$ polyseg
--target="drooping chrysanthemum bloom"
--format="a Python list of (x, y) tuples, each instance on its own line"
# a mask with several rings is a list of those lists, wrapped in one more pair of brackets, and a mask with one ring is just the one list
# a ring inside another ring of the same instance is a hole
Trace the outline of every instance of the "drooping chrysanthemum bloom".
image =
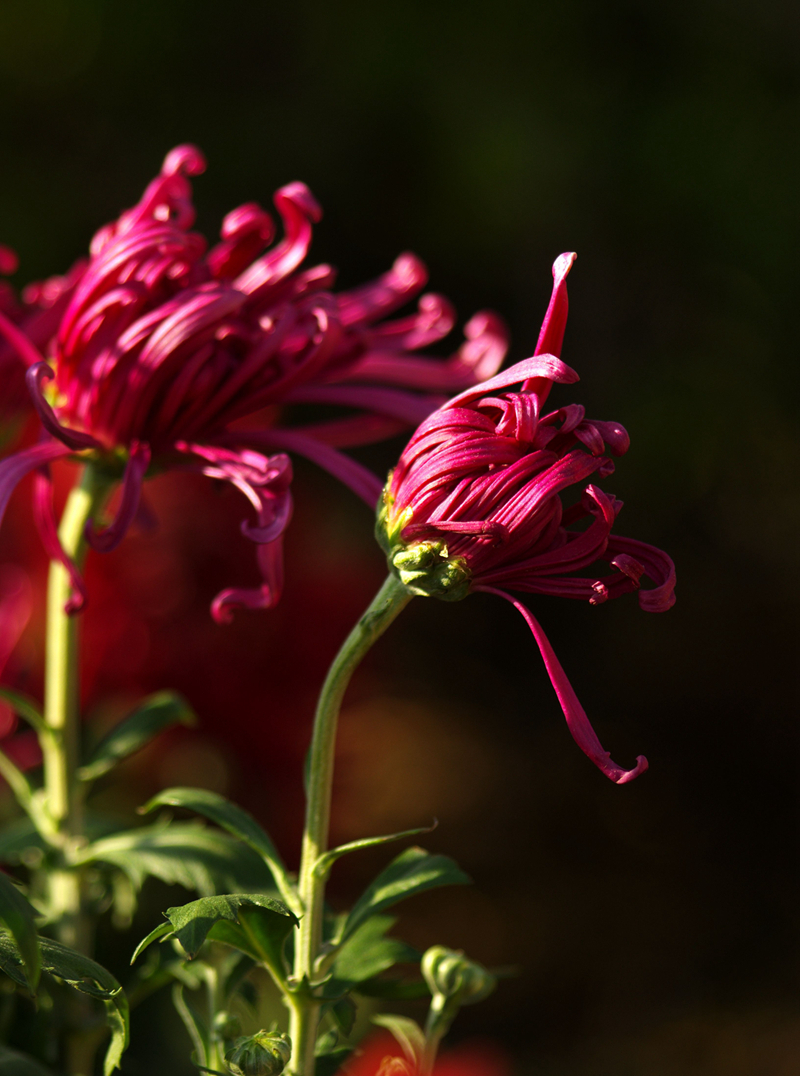
[[(41, 354), (33, 337), (0, 310), (0, 332), (27, 364), (27, 382), (47, 436), (41, 443), (0, 463), (0, 516), (17, 481), (30, 470), (39, 469), (35, 493), (38, 521), (51, 555), (59, 555), (45, 466), (60, 456), (79, 453), (125, 464), (123, 487), (117, 517), (105, 532), (88, 531), (89, 544), (104, 551), (115, 547), (138, 512), (142, 482), (151, 466), (194, 468), (235, 485), (252, 503), (258, 520), (242, 528), (258, 545), (264, 584), (255, 590), (226, 590), (213, 602), (214, 615), (225, 620), (234, 606), (265, 607), (274, 604), (281, 589), (281, 538), (291, 513), (289, 450), (306, 456), (330, 470), (372, 505), (379, 495), (379, 481), (337, 449), (374, 441), (420, 421), (449, 394), (497, 371), (506, 351), (505, 330), (494, 315), (478, 314), (466, 326), (467, 341), (451, 359), (435, 359), (416, 353), (447, 334), (455, 321), (449, 303), (434, 294), (421, 296), (416, 314), (389, 322), (380, 320), (418, 294), (427, 279), (423, 265), (406, 253), (378, 280), (349, 292), (333, 293), (334, 270), (324, 265), (301, 270), (321, 210), (305, 185), (295, 182), (277, 191), (274, 201), (283, 222), (284, 238), (267, 250), (275, 231), (271, 216), (253, 202), (230, 212), (223, 222), (220, 244), (207, 251), (204, 238), (191, 230), (194, 218), (189, 177), (204, 171), (203, 155), (191, 145), (173, 150), (137, 205), (99, 231), (46, 354)], [(284, 429), (277, 423), (279, 404), (341, 404), (353, 413), (312, 426)], [(258, 428), (244, 429), (240, 420), (259, 412)]]
[[(622, 504), (588, 479), (607, 476), (614, 469), (610, 455), (621, 456), (629, 448), (629, 436), (619, 423), (586, 419), (583, 406), (573, 404), (545, 413), (544, 404), (553, 383), (573, 384), (579, 376), (559, 359), (567, 312), (566, 278), (575, 255), (562, 255), (553, 266), (554, 292), (534, 356), (456, 396), (422, 422), (410, 440), (386, 486), (379, 510), (377, 532), (392, 569), (412, 592), (457, 601), (475, 590), (498, 594), (511, 602), (526, 620), (536, 640), (573, 737), (581, 748), (609, 778), (620, 784), (631, 780), (648, 767), (644, 756), (631, 771), (618, 766), (603, 749), (541, 627), (529, 610), (505, 590), (563, 596), (598, 604), (638, 588), (640, 606), (647, 611), (664, 611), (674, 603), (674, 565), (664, 552), (642, 542), (618, 536), (611, 531)], [(576, 486), (583, 487), (578, 501), (565, 509), (560, 495)], [(656, 586), (639, 588), (644, 576)], [(597, 562), (605, 562), (609, 567), (598, 575)]]

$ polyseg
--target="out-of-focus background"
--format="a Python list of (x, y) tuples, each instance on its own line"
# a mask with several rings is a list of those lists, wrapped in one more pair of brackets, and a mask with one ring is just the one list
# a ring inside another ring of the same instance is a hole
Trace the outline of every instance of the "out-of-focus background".
[[(441, 821), (427, 846), (455, 855), (475, 885), (417, 898), (402, 909), (399, 931), (420, 947), (441, 941), (491, 965), (519, 965), (491, 999), (462, 1013), (452, 1039), (501, 1043), (518, 1073), (545, 1076), (790, 1076), (800, 1067), (797, 928), (797, 834), (798, 402), (800, 398), (800, 14), (794, 5), (751, 0), (390, 3), (7, 0), (0, 6), (0, 239), (20, 252), (19, 284), (67, 269), (97, 228), (134, 202), (173, 144), (194, 140), (208, 154), (209, 172), (195, 182), (199, 229), (213, 237), (227, 210), (302, 178), (325, 207), (311, 257), (338, 265), (342, 287), (377, 276), (406, 248), (429, 264), (432, 288), (455, 301), (462, 322), (482, 306), (499, 310), (512, 328), (512, 360), (531, 354), (551, 289), (550, 264), (561, 251), (577, 250), (563, 358), (582, 374), (579, 386), (555, 389), (553, 403), (584, 402), (590, 415), (624, 422), (633, 445), (604, 486), (626, 501), (618, 530), (666, 548), (678, 563), (679, 603), (665, 616), (640, 613), (634, 596), (598, 608), (544, 598), (531, 601), (605, 745), (622, 764), (645, 752), (652, 769), (629, 787), (612, 786), (573, 745), (531, 637), (510, 606), (482, 595), (454, 606), (419, 599), (381, 642), (354, 682), (343, 719), (335, 818), (337, 840)], [(284, 597), (279, 609), (215, 627), (206, 610), (218, 588), (255, 579), (252, 546), (237, 534), (242, 504), (199, 480), (172, 475), (150, 486), (160, 527), (91, 562), (85, 688), (87, 717), (102, 726), (144, 692), (169, 685), (187, 693), (201, 725), (130, 764), (106, 803), (126, 811), (164, 785), (198, 783), (225, 793), (255, 812), (295, 863), (301, 811), (300, 775), (316, 689), (339, 642), (383, 577), (368, 511), (324, 474), (299, 463)], [(134, 1022), (134, 1044), (122, 1071), (189, 1073), (188, 1046), (150, 1004)], [(40, 581), (44, 570), (23, 487), (0, 537), (0, 564), (23, 561)], [(5, 678), (36, 692), (41, 668), (41, 613), (36, 613)], [(385, 857), (376, 852), (337, 866), (330, 892), (334, 905), (353, 898)], [(157, 923), (162, 906), (191, 898), (153, 886), (145, 894), (134, 937)], [(383, 471), (395, 460), (403, 439), (358, 456)], [(130, 939), (106, 942), (122, 958)]]

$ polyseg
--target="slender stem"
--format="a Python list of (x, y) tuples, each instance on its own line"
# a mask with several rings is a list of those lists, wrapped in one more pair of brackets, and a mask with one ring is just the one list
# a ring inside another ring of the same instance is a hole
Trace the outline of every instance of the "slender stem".
[[(70, 854), (83, 838), (82, 801), (77, 789), (76, 772), (79, 762), (79, 692), (78, 619), (64, 611), (72, 589), (69, 574), (60, 562), (52, 560), (49, 571), (47, 601), (44, 718), (47, 731), (41, 738), (47, 811), (52, 824), (58, 862), (49, 875), (49, 907), (60, 941), (86, 954), (90, 946), (89, 921), (83, 914), (81, 872), (70, 864)], [(59, 537), (65, 553), (80, 567), (85, 555), (84, 530), (87, 522), (103, 498), (109, 486), (90, 464), (85, 466), (79, 481), (70, 492), (59, 528)]]
[(310, 751), (305, 825), (299, 879), (299, 894), (304, 910), (299, 929), (295, 959), (294, 976), (302, 988), (292, 1003), (290, 1033), (293, 1045), (292, 1069), (296, 1076), (314, 1076), (314, 1052), (320, 1004), (306, 988), (314, 982), (316, 961), (321, 946), (325, 879), (315, 874), (314, 868), (319, 858), (327, 849), (334, 762), (335, 741), (340, 707), (350, 679), (359, 662), (411, 599), (412, 595), (394, 575), (389, 576), (342, 646), (329, 671), (318, 702)]

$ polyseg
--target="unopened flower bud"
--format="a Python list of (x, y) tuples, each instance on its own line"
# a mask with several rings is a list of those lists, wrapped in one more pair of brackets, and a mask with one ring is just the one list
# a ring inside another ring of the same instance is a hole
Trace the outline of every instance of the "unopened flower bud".
[(421, 969), (432, 995), (452, 1000), (457, 1006), (479, 1001), (486, 996), (495, 988), (496, 978), (481, 965), (466, 958), (462, 951), (454, 951), (442, 946), (434, 946), (426, 951), (421, 961)]
[(253, 1036), (243, 1036), (237, 1039), (233, 1046), (225, 1055), (225, 1062), (232, 1076), (279, 1076), (291, 1058), (291, 1041), (286, 1035), (261, 1030)]

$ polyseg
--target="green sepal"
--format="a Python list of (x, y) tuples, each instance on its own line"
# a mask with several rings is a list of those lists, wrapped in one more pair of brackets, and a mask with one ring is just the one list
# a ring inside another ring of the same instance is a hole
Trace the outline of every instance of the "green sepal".
[[(111, 973), (91, 959), (57, 942), (42, 937), (40, 941), (42, 960), (42, 970), (71, 987), (102, 1001), (106, 1011), (106, 1022), (111, 1031), (111, 1038), (104, 1061), (104, 1076), (109, 1076), (119, 1065), (122, 1054), (128, 1045), (129, 1033), (129, 1017), (128, 1002), (121, 986)], [(19, 985), (26, 988), (27, 982), (21, 957), (17, 948), (10, 936), (0, 933), (0, 969)]]
[(395, 1014), (377, 1014), (372, 1017), (372, 1022), (379, 1026), (389, 1030), (401, 1047), (407, 1059), (416, 1071), (419, 1067), (425, 1048), (426, 1042), (424, 1033), (418, 1024), (413, 1019)]
[(228, 889), (246, 889), (263, 890), (272, 886), (272, 877), (259, 857), (246, 846), (218, 830), (209, 828), (198, 822), (164, 822), (107, 836), (88, 845), (80, 853), (80, 863), (96, 862), (109, 864), (124, 871), (136, 890), (140, 889), (147, 876), (155, 877), (168, 884), (177, 884), (206, 896)]
[(351, 852), (392, 842), (426, 833), (432, 832), (438, 826), (438, 822), (435, 818), (431, 826), (415, 828), (391, 834), (356, 840), (334, 848), (323, 854), (318, 858), (314, 866), (314, 873), (317, 878), (322, 879), (326, 878), (335, 861), (342, 856)]
[(41, 953), (39, 939), (35, 923), (37, 912), (8, 876), (0, 870), (0, 920), (4, 923), (15, 942), (22, 960), (26, 983), (32, 994), (36, 992), (41, 970)]
[(301, 911), (295, 890), (282, 859), (268, 834), (248, 812), (231, 803), (219, 794), (206, 790), (182, 787), (176, 787), (162, 791), (140, 809), (140, 813), (147, 813), (160, 806), (180, 807), (200, 814), (214, 822), (242, 841), (259, 854), (270, 869), (282, 898), (296, 914)]
[(333, 978), (355, 985), (373, 978), (397, 963), (419, 962), (421, 955), (417, 950), (397, 939), (384, 937), (397, 920), (392, 916), (374, 915), (362, 923), (343, 944), (338, 952), (332, 968)]
[(175, 692), (159, 692), (149, 697), (134, 711), (113, 728), (97, 745), (88, 761), (77, 770), (77, 777), (84, 782), (91, 782), (107, 773), (122, 760), (137, 752), (162, 731), (177, 724), (192, 725), (196, 723), (196, 716), (186, 700)]
[(403, 851), (384, 869), (359, 898), (346, 920), (341, 941), (351, 936), (360, 925), (373, 915), (407, 897), (441, 886), (456, 884), (469, 884), (471, 880), (452, 859), (443, 855), (431, 854), (419, 847), (412, 847)]

